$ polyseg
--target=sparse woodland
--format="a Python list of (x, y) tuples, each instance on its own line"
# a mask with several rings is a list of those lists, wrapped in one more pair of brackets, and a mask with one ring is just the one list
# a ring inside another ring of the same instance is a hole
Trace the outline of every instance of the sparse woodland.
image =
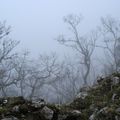
[[(56, 53), (52, 53), (48, 55), (43, 54), (39, 55), (37, 59), (33, 59), (29, 57), (29, 52), (27, 51), (19, 53), (15, 50), (19, 47), (20, 41), (15, 41), (8, 37), (11, 31), (11, 27), (7, 26), (5, 22), (0, 22), (0, 93), (1, 97), (14, 96), (22, 96), (29, 99), (33, 99), (37, 97), (43, 97), (49, 101), (61, 104), (62, 103), (73, 100), (75, 96), (79, 93), (80, 88), (83, 86), (89, 86), (93, 84), (98, 76), (101, 75), (105, 76), (114, 72), (119, 72), (120, 60), (120, 52), (119, 54), (120, 46), (120, 21), (118, 21), (114, 18), (111, 17), (101, 18), (101, 25), (94, 30), (89, 33), (83, 36), (80, 31), (81, 31), (80, 26), (82, 18), (81, 16), (71, 15), (67, 15), (69, 16), (64, 17), (64, 21), (68, 26), (72, 36), (59, 35), (56, 39), (60, 45), (64, 45), (65, 47), (69, 47), (69, 49), (73, 49), (75, 53), (74, 59), (67, 57), (62, 60), (61, 61)], [(99, 54), (99, 50), (102, 51), (102, 54)], [(51, 95), (55, 96), (50, 98)], [(99, 43), (102, 42), (102, 44)]]

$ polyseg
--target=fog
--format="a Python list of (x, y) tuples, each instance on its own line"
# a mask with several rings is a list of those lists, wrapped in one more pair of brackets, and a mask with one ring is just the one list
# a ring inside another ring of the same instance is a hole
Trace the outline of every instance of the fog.
[[(1, 0), (0, 3), (0, 96), (6, 97), (7, 96), (22, 96), (26, 98), (31, 100), (37, 97), (38, 98), (42, 97), (48, 101), (61, 104), (69, 101), (73, 100), (83, 87), (86, 89), (94, 85), (98, 76), (106, 76), (114, 72), (119, 72), (120, 70), (120, 14), (119, 16), (120, 6), (119, 8), (120, 1), (106, 0), (83, 0), (58, 0), (60, 1), (52, 0), (33, 0)], [(10, 24), (11, 29), (7, 29)], [(29, 53), (24, 51), (29, 51), (30, 55)]]
[(68, 27), (64, 24), (63, 19), (63, 17), (69, 14), (77, 14), (77, 15), (81, 14), (83, 17), (81, 24), (80, 33), (85, 33), (92, 29), (94, 29), (100, 22), (100, 18), (109, 15), (113, 17), (118, 18), (120, 17), (119, 13), (120, 9), (119, 4), (120, 6), (120, 1), (118, 0), (112, 1), (114, 0), (61, 0), (11, 0), (1, 0), (0, 3), (0, 21), (7, 21), (7, 25), (9, 25), (13, 28), (10, 30), (12, 30), (11, 34), (12, 38), (16, 40), (20, 40), (20, 44), (18, 48), (17, 49), (21, 51), (22, 50), (26, 49), (30, 51), (32, 56), (35, 57), (40, 53), (44, 53), (55, 52), (59, 53), (59, 55), (62, 55), (67, 53), (71, 54), (71, 50), (58, 44), (54, 39), (60, 34), (64, 33), (66, 34), (67, 33), (67, 29)]

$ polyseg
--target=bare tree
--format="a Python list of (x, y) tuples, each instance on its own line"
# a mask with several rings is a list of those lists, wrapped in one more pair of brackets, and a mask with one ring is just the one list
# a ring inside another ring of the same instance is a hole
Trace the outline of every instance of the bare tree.
[(101, 21), (102, 24), (101, 27), (99, 27), (100, 32), (102, 36), (102, 38), (104, 41), (104, 46), (101, 47), (104, 48), (105, 56), (107, 56), (107, 64), (104, 66), (108, 66), (109, 73), (110, 72), (118, 71), (120, 67), (120, 52), (119, 54), (120, 48), (120, 21), (117, 20), (111, 17), (105, 17), (107, 18), (102, 18)]
[(28, 79), (26, 83), (26, 84), (29, 88), (29, 99), (31, 99), (35, 97), (36, 97), (37, 94), (41, 92), (40, 91), (44, 85), (49, 85), (57, 80), (58, 75), (60, 71), (59, 70), (59, 66), (57, 62), (57, 58), (55, 54), (54, 56), (53, 53), (51, 56), (45, 55), (40, 55), (40, 56), (39, 60), (34, 63), (32, 61), (33, 66), (31, 66), (31, 68), (29, 70), (29, 74)]
[(64, 67), (61, 67), (61, 72), (59, 76), (60, 76), (57, 81), (55, 81), (52, 85), (55, 90), (56, 96), (57, 96), (56, 100), (57, 98), (57, 103), (62, 104), (66, 102), (74, 99), (77, 94), (79, 90), (79, 86), (80, 87), (78, 83), (79, 83), (80, 76), (79, 71), (80, 69), (75, 65), (70, 62), (68, 63), (66, 60), (64, 63)]
[(12, 64), (13, 64), (15, 71), (15, 73), (14, 73), (16, 76), (16, 78), (18, 82), (17, 83), (17, 87), (20, 88), (20, 94), (21, 96), (25, 96), (25, 90), (26, 84), (25, 84), (27, 79), (28, 79), (29, 74), (28, 70), (29, 72), (30, 60), (28, 59), (28, 55), (29, 53), (30, 52), (26, 51), (22, 54), (19, 54), (14, 60)]
[(10, 32), (10, 27), (6, 27), (5, 22), (4, 23), (0, 23), (0, 89), (4, 97), (6, 95), (5, 88), (12, 85), (12, 84), (16, 84), (17, 81), (13, 74), (14, 72), (14, 68), (12, 64), (11, 64), (13, 59), (16, 57), (16, 53), (13, 53), (13, 49), (18, 45), (19, 41), (15, 41), (9, 38), (8, 36)]
[(95, 48), (95, 44), (97, 39), (97, 34), (92, 32), (91, 33), (91, 34), (87, 36), (88, 35), (83, 35), (81, 36), (79, 32), (79, 25), (81, 21), (81, 17), (73, 15), (68, 15), (70, 16), (65, 17), (64, 21), (69, 25), (69, 29), (71, 30), (73, 37), (65, 38), (65, 36), (64, 35), (60, 35), (57, 40), (58, 40), (58, 42), (68, 47), (70, 47), (76, 50), (76, 51), (79, 55), (80, 56), (79, 63), (80, 64), (81, 64), (84, 69), (82, 73), (83, 78), (84, 82), (84, 85), (87, 85), (88, 83), (88, 77), (90, 72), (91, 66), (91, 57)]

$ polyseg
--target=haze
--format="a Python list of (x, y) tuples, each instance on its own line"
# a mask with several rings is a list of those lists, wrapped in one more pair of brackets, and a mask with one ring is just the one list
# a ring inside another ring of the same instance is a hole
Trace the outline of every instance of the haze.
[(33, 56), (35, 56), (39, 54), (44, 52), (47, 53), (56, 51), (57, 53), (62, 54), (70, 50), (70, 48), (66, 48), (60, 45), (54, 40), (59, 34), (67, 32), (67, 28), (63, 21), (63, 17), (69, 14), (77, 14), (77, 15), (81, 14), (84, 18), (81, 24), (81, 32), (86, 32), (90, 30), (90, 29), (94, 29), (100, 22), (100, 17), (108, 15), (112, 15), (111, 16), (119, 19), (120, 15), (119, 13), (120, 9), (120, 1), (118, 0), (1, 0), (0, 3), (0, 21), (4, 21), (5, 20), (7, 21), (7, 25), (11, 25), (12, 27), (11, 37), (16, 40), (20, 40), (21, 41), (19, 46), (18, 49), (22, 50), (27, 49), (30, 51)]

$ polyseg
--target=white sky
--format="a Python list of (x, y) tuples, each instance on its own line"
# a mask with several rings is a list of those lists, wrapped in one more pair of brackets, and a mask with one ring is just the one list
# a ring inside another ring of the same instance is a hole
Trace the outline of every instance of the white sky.
[(81, 24), (81, 32), (85, 32), (88, 31), (93, 28), (100, 23), (100, 17), (108, 15), (110, 15), (119, 19), (120, 19), (120, 0), (0, 0), (0, 21), (2, 21), (6, 20), (8, 25), (12, 25), (12, 38), (16, 40), (20, 40), (21, 42), (18, 48), (23, 50), (26, 49), (30, 50), (32, 55), (35, 56), (39, 54), (40, 53), (46, 52), (55, 51), (59, 53), (64, 53), (65, 50), (69, 51), (69, 49), (64, 47), (60, 45), (54, 40), (59, 34), (63, 33), (67, 33), (67, 28), (63, 21), (62, 17), (72, 13), (75, 14), (82, 14), (84, 17), (83, 21)]

